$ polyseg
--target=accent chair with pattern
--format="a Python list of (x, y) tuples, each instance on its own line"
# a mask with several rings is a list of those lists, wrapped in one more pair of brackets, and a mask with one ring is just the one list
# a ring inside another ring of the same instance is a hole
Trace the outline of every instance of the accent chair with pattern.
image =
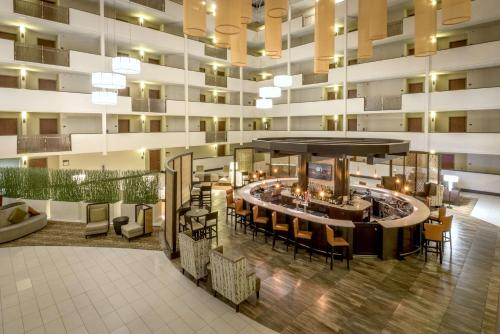
[(209, 262), (210, 239), (205, 238), (197, 240), (193, 239), (190, 231), (189, 230), (179, 234), (180, 256), (181, 260), (182, 274), (186, 271), (196, 280), (197, 287), (199, 284), (199, 280), (207, 276), (208, 275), (207, 266)]

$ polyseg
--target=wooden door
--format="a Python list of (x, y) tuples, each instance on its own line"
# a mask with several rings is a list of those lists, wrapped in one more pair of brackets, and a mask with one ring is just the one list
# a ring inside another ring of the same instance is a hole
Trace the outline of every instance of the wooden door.
[(463, 40), (454, 41), (449, 43), (449, 48), (455, 48), (460, 47), (467, 46), (467, 39), (463, 39)]
[(218, 124), (218, 131), (226, 131), (226, 121), (220, 121), (219, 119)]
[(348, 61), (348, 65), (355, 65), (359, 62), (358, 61), (357, 59), (351, 59), (349, 60)]
[(157, 149), (159, 150), (150, 150), (149, 153), (149, 170), (152, 171), (160, 171), (161, 167), (161, 150)]
[(56, 119), (50, 118), (52, 119), (41, 119), (39, 120), (40, 134), (42, 135), (57, 134), (58, 132), (58, 120)]
[(56, 91), (57, 89), (57, 80), (45, 79), (38, 79), (38, 88), (39, 90), (52, 91)]
[(422, 83), (409, 83), (408, 86), (408, 90), (409, 94), (419, 93), (423, 93), (424, 91), (424, 84)]
[(46, 47), (55, 48), (56, 43), (55, 41), (46, 39), (38, 38), (37, 41), (37, 45), (40, 46)]
[(148, 63), (153, 64), (160, 65), (160, 60), (158, 59), (152, 58), (148, 58)]
[(150, 132), (161, 132), (161, 120), (150, 120)]
[(220, 104), (225, 104), (226, 102), (225, 96), (218, 95), (217, 98), (217, 103)]
[(130, 87), (126, 87), (122, 89), (119, 89), (118, 92), (118, 96), (129, 97), (130, 95)]
[(17, 41), (17, 34), (16, 34), (5, 32), (0, 31), (0, 39), (4, 39), (8, 40)]
[(205, 132), (206, 130), (206, 121), (202, 120), (200, 120), (200, 131)]
[(160, 90), (150, 89), (149, 89), (148, 93), (149, 99), (160, 99)]
[(225, 156), (225, 153), (226, 149), (225, 145), (218, 145), (217, 148), (217, 156)]
[(255, 121), (253, 121), (253, 127), (252, 128), (254, 131), (257, 130), (257, 122)]
[(335, 92), (330, 92), (332, 91), (328, 92), (327, 93), (327, 99), (330, 100), (334, 100), (336, 99), (335, 94), (336, 96)]
[(11, 88), (18, 88), (18, 77), (14, 76), (0, 75), (0, 87)]
[(225, 76), (225, 72), (223, 71), (217, 71), (216, 74), (217, 76), (221, 76), (224, 77)]
[(441, 154), (441, 169), (446, 170), (454, 170), (454, 154)]
[(18, 122), (17, 118), (0, 118), (0, 135), (17, 135), (17, 122)]
[(206, 95), (202, 94), (200, 94), (200, 102), (204, 102), (202, 103), (206, 102)]
[(415, 53), (415, 49), (413, 48), (408, 48), (408, 56), (414, 55)]
[(466, 89), (466, 78), (461, 78), (459, 79), (450, 79), (449, 82), (449, 90), (461, 90)]
[(467, 117), (465, 116), (460, 116), (458, 117), (449, 117), (449, 132), (466, 132), (466, 127)]
[(335, 123), (333, 119), (328, 119), (327, 122), (327, 130), (330, 131), (334, 131), (335, 129)]
[(121, 133), (129, 133), (130, 131), (130, 120), (126, 119), (119, 119), (118, 122), (118, 132)]
[(29, 168), (47, 168), (47, 158), (31, 158), (28, 160), (28, 164)]
[(348, 92), (348, 97), (349, 99), (353, 98), (357, 98), (357, 89), (349, 89)]
[(348, 119), (348, 131), (357, 131), (357, 119)]
[(422, 132), (422, 118), (420, 117), (409, 117), (407, 120), (407, 131), (410, 132)]

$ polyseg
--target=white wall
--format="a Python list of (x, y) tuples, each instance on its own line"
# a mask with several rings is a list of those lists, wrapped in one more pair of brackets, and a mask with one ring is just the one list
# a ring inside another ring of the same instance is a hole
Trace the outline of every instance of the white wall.
[[(141, 154), (136, 151), (121, 151), (117, 152), (110, 152), (106, 155), (99, 153), (68, 155), (59, 156), (59, 168), (64, 169), (94, 169), (123, 170), (142, 170), (146, 168), (145, 159), (141, 159)], [(69, 160), (69, 164), (67, 166), (63, 166), (63, 160)]]
[(70, 134), (77, 133), (81, 134), (88, 133), (102, 133), (101, 119), (100, 115), (71, 114), (61, 114), (61, 124), (62, 128), (61, 133), (64, 134)]

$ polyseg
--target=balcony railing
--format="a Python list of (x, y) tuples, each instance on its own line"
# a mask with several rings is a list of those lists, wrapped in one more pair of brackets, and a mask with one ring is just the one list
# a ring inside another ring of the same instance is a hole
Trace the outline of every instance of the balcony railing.
[(131, 0), (132, 2), (151, 8), (161, 11), (165, 11), (165, 4), (164, 0)]
[(64, 50), (48, 47), (32, 45), (27, 45), (16, 43), (15, 48), (15, 52), (14, 56), (15, 60), (31, 62), (54, 65), (64, 66), (69, 67), (69, 52), (66, 50)]
[(166, 100), (164, 99), (147, 99), (133, 98), (132, 101), (132, 111), (135, 112), (144, 112), (165, 113), (166, 111)]
[(227, 60), (227, 49), (219, 48), (218, 48), (205, 44), (205, 48), (204, 50), (205, 56), (213, 57), (225, 60)]
[(364, 111), (372, 111), (395, 110), (401, 110), (402, 106), (402, 95), (395, 95), (391, 96), (386, 96), (364, 97)]
[(302, 83), (304, 85), (315, 84), (319, 83), (323, 83), (328, 82), (328, 74), (303, 74)]
[(205, 133), (206, 143), (213, 143), (226, 142), (227, 140), (227, 132), (225, 131), (220, 131), (218, 132), (207, 132)]
[(18, 136), (17, 143), (17, 154), (31, 153), (54, 152), (71, 151), (71, 136), (68, 134), (58, 134), (54, 135), (40, 135), (22, 136)]
[(387, 26), (387, 36), (389, 37), (399, 35), (403, 33), (403, 22), (401, 19), (400, 21), (396, 21), (388, 23)]
[(219, 76), (207, 74), (205, 74), (205, 85), (212, 86), (223, 87), (227, 88), (227, 77), (223, 76)]
[(39, 18), (53, 21), (62, 23), (69, 24), (69, 9), (65, 7), (58, 6), (41, 1), (31, 2), (33, 1), (18, 0), (14, 0), (14, 12), (21, 14)]

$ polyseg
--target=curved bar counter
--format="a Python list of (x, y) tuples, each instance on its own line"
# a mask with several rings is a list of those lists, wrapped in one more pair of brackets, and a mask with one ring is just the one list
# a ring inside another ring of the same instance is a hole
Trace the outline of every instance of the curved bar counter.
[[(266, 215), (270, 216), (272, 211), (280, 213), (280, 220), (290, 224), (293, 218), (297, 217), (302, 221), (308, 223), (308, 227), (313, 233), (313, 249), (318, 252), (323, 253), (327, 247), (324, 225), (331, 226), (336, 230), (336, 234), (340, 235), (350, 243), (351, 254), (360, 255), (376, 255), (382, 259), (401, 258), (420, 250), (421, 224), (428, 219), (430, 212), (426, 205), (413, 197), (385, 189), (354, 185), (351, 186), (352, 200), (345, 204), (336, 204), (316, 198), (309, 200), (307, 204), (297, 200), (290, 189), (291, 185), (296, 182), (298, 178), (286, 178), (282, 179), (271, 179), (252, 183), (242, 188), (238, 192), (239, 196), (248, 204), (258, 206), (266, 210)], [(289, 237), (293, 240), (293, 230)]]

